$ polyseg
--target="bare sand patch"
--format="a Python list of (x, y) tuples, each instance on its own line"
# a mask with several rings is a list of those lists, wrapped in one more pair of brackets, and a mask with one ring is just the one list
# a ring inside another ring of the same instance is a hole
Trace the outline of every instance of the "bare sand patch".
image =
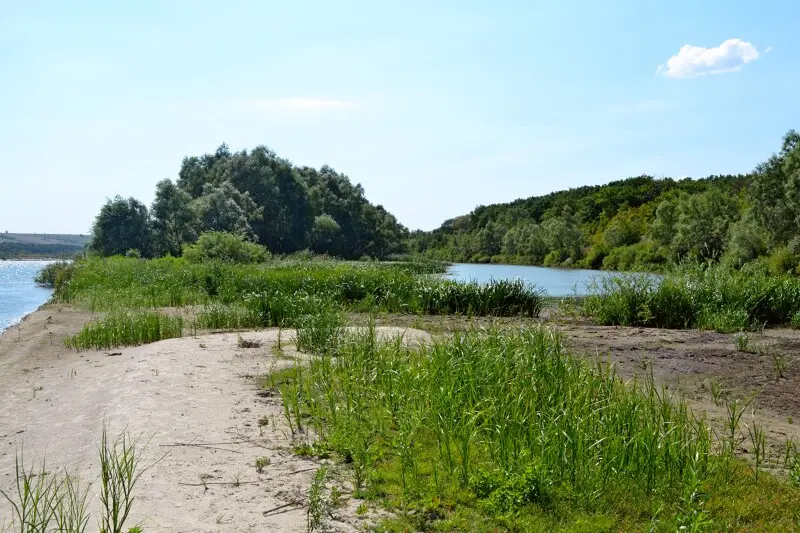
[[(279, 395), (265, 393), (254, 378), (292, 365), (306, 357), (291, 346), (293, 331), (282, 331), (282, 352), (276, 352), (277, 330), (240, 333), (243, 338), (260, 342), (257, 348), (238, 347), (238, 333), (221, 333), (167, 340), (144, 346), (118, 349), (113, 357), (102, 351), (73, 352), (63, 347), (63, 336), (74, 333), (92, 317), (70, 307), (45, 306), (0, 337), (0, 487), (8, 491), (14, 484), (14, 456), (22, 445), (27, 460), (46, 458), (47, 463), (85, 472), (88, 480), (94, 481), (98, 474), (97, 446), (105, 422), (113, 435), (125, 429), (150, 441), (143, 454), (143, 465), (158, 463), (144, 473), (138, 485), (131, 524), (141, 523), (146, 531), (173, 532), (306, 531), (305, 496), (319, 462), (294, 455)], [(348, 502), (329, 522), (330, 531), (355, 531), (367, 528), (369, 522), (355, 515), (356, 502)], [(379, 328), (380, 336), (404, 335), (405, 342), (425, 342), (429, 334), (403, 328)], [(258, 473), (255, 460), (265, 456), (269, 463)], [(8, 504), (0, 501), (0, 518), (8, 517)]]

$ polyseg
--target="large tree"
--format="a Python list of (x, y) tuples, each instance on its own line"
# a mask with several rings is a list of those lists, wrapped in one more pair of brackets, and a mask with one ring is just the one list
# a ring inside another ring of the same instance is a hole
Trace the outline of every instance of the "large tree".
[(263, 208), (258, 206), (251, 198), (248, 192), (241, 192), (229, 182), (225, 181), (216, 186), (210, 184), (206, 186), (205, 193), (193, 202), (192, 207), (196, 214), (200, 232), (229, 232), (250, 239), (256, 238), (251, 224), (262, 219)]
[(107, 201), (94, 221), (90, 249), (104, 256), (124, 254), (130, 250), (137, 250), (141, 256), (149, 256), (152, 252), (149, 214), (146, 206), (134, 198), (124, 199), (119, 195)]
[(192, 197), (186, 192), (177, 187), (171, 180), (166, 179), (157, 183), (156, 188), (155, 199), (151, 207), (154, 246), (156, 254), (163, 255), (168, 253), (174, 256), (180, 255), (183, 245), (188, 242), (192, 242), (197, 238), (196, 215), (192, 205)]

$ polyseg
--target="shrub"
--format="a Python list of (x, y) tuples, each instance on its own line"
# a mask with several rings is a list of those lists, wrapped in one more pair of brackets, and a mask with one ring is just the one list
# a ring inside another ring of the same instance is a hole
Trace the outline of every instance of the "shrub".
[(200, 235), (196, 244), (184, 245), (183, 254), (187, 261), (194, 263), (213, 260), (236, 263), (255, 263), (264, 262), (270, 257), (265, 247), (245, 240), (242, 236), (224, 232), (207, 232)]
[(64, 261), (60, 261), (46, 264), (34, 279), (36, 283), (44, 286), (54, 288), (60, 285), (66, 281), (70, 275), (71, 263)]

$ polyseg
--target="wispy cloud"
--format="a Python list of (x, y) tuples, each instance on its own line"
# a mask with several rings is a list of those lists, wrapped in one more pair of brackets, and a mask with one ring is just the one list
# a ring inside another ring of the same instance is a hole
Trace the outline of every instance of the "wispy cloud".
[(291, 97), (293, 98), (263, 99), (256, 99), (246, 100), (241, 103), (242, 107), (248, 110), (257, 111), (316, 111), (340, 109), (345, 109), (355, 107), (353, 102), (343, 100)]
[(739, 39), (728, 39), (718, 46), (711, 48), (689, 45), (682, 46), (677, 54), (669, 58), (666, 63), (658, 67), (657, 73), (669, 78), (676, 78), (681, 79), (737, 71), (745, 64), (755, 61), (762, 55), (753, 44)]

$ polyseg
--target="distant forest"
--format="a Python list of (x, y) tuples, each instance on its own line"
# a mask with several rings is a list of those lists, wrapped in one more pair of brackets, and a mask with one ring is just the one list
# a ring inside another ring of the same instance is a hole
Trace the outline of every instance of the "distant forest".
[(784, 137), (780, 150), (749, 174), (678, 180), (642, 176), (595, 186), (587, 186), (507, 203), (478, 207), (469, 214), (445, 221), (439, 228), (429, 232), (414, 231), (409, 238), (409, 252), (428, 258), (458, 262), (490, 262), (622, 270), (640, 269), (651, 270), (682, 260), (719, 260), (736, 267), (757, 260), (774, 272), (796, 271), (800, 260), (800, 135), (791, 129)]
[(227, 232), (264, 246), (272, 253), (284, 254), (304, 250), (349, 259), (368, 257), (382, 259), (406, 254), (436, 260), (460, 262), (505, 263), (621, 270), (654, 270), (685, 259), (721, 261), (737, 268), (756, 260), (774, 272), (796, 271), (800, 258), (800, 135), (793, 129), (785, 135), (779, 151), (749, 174), (678, 180), (641, 176), (595, 186), (586, 186), (502, 204), (479, 206), (469, 214), (446, 221), (436, 230), (409, 232), (391, 213), (367, 200), (363, 188), (326, 165), (319, 169), (295, 166), (264, 146), (232, 153), (224, 143), (212, 154), (184, 158), (176, 182), (166, 179), (157, 184), (154, 202), (149, 208), (134, 198), (114, 197), (103, 206), (95, 221), (90, 250), (101, 255), (133, 254), (144, 257), (177, 256), (204, 232)]
[(369, 202), (361, 185), (353, 185), (348, 177), (327, 166), (318, 169), (295, 166), (264, 146), (233, 153), (224, 143), (212, 154), (184, 158), (176, 183), (166, 178), (157, 184), (154, 202), (149, 208), (134, 198), (115, 197), (104, 205), (94, 224), (90, 250), (103, 256), (131, 253), (144, 257), (180, 255), (185, 245), (193, 243), (204, 232), (223, 232), (232, 233), (262, 245), (273, 253), (285, 254), (308, 249), (316, 253), (351, 259), (364, 257), (385, 258), (404, 251), (409, 231), (381, 206)]
[(27, 259), (40, 258), (68, 258), (83, 251), (89, 240), (88, 236), (77, 235), (33, 233), (25, 234), (2, 232), (0, 236), (0, 260), (23, 258)]

